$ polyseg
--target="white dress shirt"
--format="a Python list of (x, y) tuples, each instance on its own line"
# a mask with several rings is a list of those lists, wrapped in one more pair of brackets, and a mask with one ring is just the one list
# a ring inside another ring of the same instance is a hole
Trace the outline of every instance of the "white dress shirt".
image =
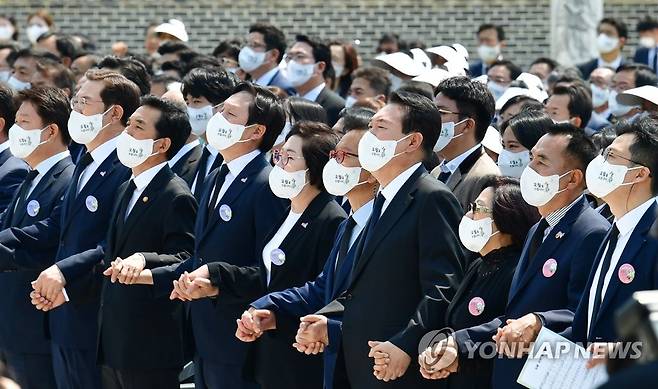
[(648, 62), (647, 66), (648, 66), (654, 70), (654, 72), (657, 72), (658, 70), (657, 69), (653, 69), (653, 66), (655, 62), (655, 58), (658, 47), (654, 47), (648, 50)]
[(200, 143), (199, 139), (197, 139), (193, 141), (184, 145), (168, 162), (169, 166), (172, 167), (187, 153), (194, 148), (200, 144)]
[(154, 178), (167, 163), (168, 162), (163, 162), (141, 173), (137, 176), (132, 178), (134, 182), (136, 187), (130, 200), (126, 211), (125, 218), (127, 219), (128, 216), (146, 188), (150, 184)]
[(0, 144), (0, 153), (6, 150), (10, 147), (10, 143), (8, 140)]
[(380, 216), (383, 215), (393, 199), (402, 187), (419, 167), (421, 166), (421, 162), (418, 162), (406, 170), (401, 173), (386, 186), (380, 189), (380, 193), (384, 196), (385, 199)]
[(326, 82), (325, 84), (324, 82), (312, 89), (301, 97), (307, 100), (315, 102), (317, 99), (319, 95), (326, 86)]
[(302, 213), (296, 213), (290, 210), (289, 214), (270, 241), (264, 246), (262, 253), (262, 257), (267, 276), (267, 283), (269, 284), (271, 277), (271, 268), (272, 264), (271, 257), (273, 251), (278, 249), (292, 229), (301, 217)]
[[(630, 211), (619, 219), (614, 221), (619, 233), (618, 239), (611, 258), (610, 265), (605, 277), (601, 294), (601, 303), (603, 303), (607, 288), (618, 264), (621, 256), (625, 248), (628, 243), (633, 231), (643, 216), (656, 200), (654, 197)], [(596, 291), (601, 275), (603, 260), (606, 256), (609, 249), (607, 244), (600, 259), (589, 291), (588, 310), (588, 320), (587, 333), (589, 333), (592, 320)]]
[(453, 174), (459, 167), (463, 161), (480, 147), (482, 146), (479, 142), (478, 144), (458, 156), (447, 162), (445, 160), (440, 163), (440, 168), (442, 172), (447, 173)]
[[(233, 182), (240, 174), (249, 163), (261, 153), (260, 150), (254, 150), (254, 151), (239, 157), (225, 164), (228, 166), (229, 171), (220, 189), (215, 206), (216, 207), (230, 186)], [(214, 196), (211, 192), (210, 200)], [(217, 189), (213, 188), (213, 193)]]
[(268, 86), (274, 78), (279, 70), (278, 66), (275, 67), (264, 74), (256, 80), (255, 79), (254, 83), (260, 86)]
[(93, 161), (86, 167), (80, 175), (77, 188), (77, 193), (80, 193), (102, 163), (116, 150), (118, 137), (114, 137), (99, 146), (89, 153), (92, 157)]
[[(217, 157), (219, 151), (213, 147), (209, 144), (206, 144), (206, 149), (211, 153), (208, 157), (206, 165), (206, 169), (204, 173), (203, 179), (205, 179), (210, 172), (212, 165)], [(197, 182), (199, 178), (198, 172), (194, 180), (191, 188), (191, 192), (194, 193), (195, 191)]]
[(620, 67), (622, 62), (623, 56), (620, 54), (616, 59), (611, 62), (605, 62), (602, 58), (598, 58), (597, 64), (598, 63), (597, 67), (609, 67), (615, 70)]
[(59, 162), (64, 159), (71, 156), (69, 150), (65, 150), (46, 159), (38, 164), (35, 168), (38, 172), (37, 176), (33, 180), (30, 187), (26, 193), (25, 198), (27, 199), (43, 177)]

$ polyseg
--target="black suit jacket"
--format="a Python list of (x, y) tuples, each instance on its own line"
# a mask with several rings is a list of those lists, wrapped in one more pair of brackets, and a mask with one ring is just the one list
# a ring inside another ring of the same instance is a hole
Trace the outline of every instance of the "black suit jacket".
[(654, 63), (649, 63), (649, 53), (651, 49), (643, 47), (639, 47), (636, 51), (634, 55), (634, 62), (646, 65), (655, 70), (654, 67)]
[(340, 111), (345, 107), (345, 100), (334, 92), (328, 87), (326, 86), (320, 93), (315, 101), (319, 104), (326, 110), (327, 114), (328, 125), (333, 126), (338, 120)]
[(0, 215), (3, 213), (13, 198), (16, 191), (25, 178), (28, 172), (28, 165), (22, 160), (13, 156), (8, 148), (0, 153)]
[[(152, 287), (147, 285), (126, 285), (111, 282), (104, 278), (99, 317), (98, 362), (115, 368), (144, 370), (182, 367), (184, 363), (183, 356), (183, 307), (181, 301), (172, 301), (166, 296), (155, 297)], [(188, 259), (194, 247), (194, 221), (196, 216), (197, 204), (185, 182), (174, 174), (166, 164), (146, 188), (124, 222), (125, 209), (118, 207), (129, 184), (125, 182), (119, 189), (108, 234), (108, 244), (104, 268), (117, 257), (125, 258), (137, 252), (144, 253), (147, 268), (152, 269)]]
[[(577, 67), (580, 71), (582, 74), (582, 79), (587, 80), (592, 72), (597, 68), (598, 68), (598, 58), (595, 58), (591, 60), (581, 64), (577, 65)], [(622, 56), (622, 60), (620, 65), (622, 65), (626, 62), (624, 58)], [(615, 70), (617, 69), (612, 69)]]
[(199, 144), (181, 157), (171, 168), (172, 171), (186, 182), (189, 188), (191, 188), (197, 172), (197, 167), (205, 146), (201, 144)]
[[(386, 388), (435, 387), (436, 383), (425, 379), (420, 376), (416, 358), (419, 342), (424, 334), (430, 330), (444, 327), (444, 323), (423, 322), (419, 308), (429, 301), (428, 309), (438, 311), (437, 317), (443, 318), (450, 299), (454, 293), (463, 275), (463, 254), (458, 235), (458, 226), (463, 213), (458, 201), (446, 186), (434, 178), (421, 166), (411, 176), (398, 192), (380, 218), (366, 245), (361, 238), (356, 249), (362, 254), (357, 256), (349, 285), (340, 300), (344, 306), (342, 348), (348, 377), (353, 388)], [(411, 356), (412, 363), (403, 378), (387, 383), (377, 380), (372, 373), (373, 360), (368, 356), (370, 340), (390, 341)]]

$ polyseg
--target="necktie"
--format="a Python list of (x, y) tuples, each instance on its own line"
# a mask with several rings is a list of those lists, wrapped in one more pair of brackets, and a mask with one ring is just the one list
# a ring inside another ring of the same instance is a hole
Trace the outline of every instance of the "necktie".
[(443, 172), (443, 171), (439, 174), (438, 179), (438, 180), (445, 184), (449, 178), (451, 174), (450, 172)]
[(364, 242), (360, 244), (360, 248), (358, 254), (355, 258), (354, 264), (355, 266), (364, 249), (368, 243), (374, 229), (379, 219), (380, 219), (385, 199), (381, 192), (380, 192), (375, 199), (372, 212), (364, 231), (360, 239)]
[(534, 257), (539, 247), (543, 241), (546, 229), (550, 226), (549, 225), (545, 218), (541, 220), (535, 233), (532, 238), (529, 249), (528, 263), (531, 263), (534, 259)]
[(197, 170), (196, 183), (194, 193), (195, 198), (200, 199), (203, 190), (206, 170), (207, 164), (208, 159), (210, 155), (210, 152), (207, 147), (204, 147), (201, 157), (197, 166)]
[[(613, 226), (605, 256), (603, 260), (594, 299), (592, 315), (590, 323), (593, 323), (598, 314), (602, 300), (603, 287), (607, 273), (611, 264), (611, 259), (617, 244), (619, 233), (615, 223)], [(590, 331), (593, 326), (590, 325)]]
[(119, 216), (120, 226), (127, 218), (127, 211), (130, 200), (132, 197), (136, 188), (136, 184), (132, 178), (129, 182), (125, 192), (124, 192), (119, 208)]
[(93, 161), (91, 154), (87, 151), (80, 159), (76, 165), (74, 172), (73, 180), (77, 185), (77, 192), (75, 193), (80, 193), (83, 187), (80, 184), (80, 179), (86, 167), (90, 165)]
[(652, 65), (653, 67), (654, 72), (657, 72), (658, 74), (658, 47), (657, 47), (655, 48), (654, 49), (654, 60)]
[(355, 219), (351, 216), (347, 219), (346, 223), (342, 238), (339, 244), (339, 249), (336, 264), (336, 272), (338, 272), (346, 257), (349, 250), (349, 244), (354, 228), (356, 225)]
[(227, 164), (223, 164), (220, 168), (215, 180), (213, 187), (212, 197), (211, 198), (208, 205), (208, 215), (207, 220), (210, 221), (213, 213), (216, 207), (216, 205), (219, 195), (219, 193), (227, 175), (228, 175), (229, 171)]
[(25, 202), (27, 197), (27, 194), (34, 180), (39, 174), (38, 170), (34, 169), (29, 171), (19, 190), (17, 200), (12, 219), (12, 225), (14, 225), (18, 222), (17, 217), (18, 213), (17, 211), (25, 206)]

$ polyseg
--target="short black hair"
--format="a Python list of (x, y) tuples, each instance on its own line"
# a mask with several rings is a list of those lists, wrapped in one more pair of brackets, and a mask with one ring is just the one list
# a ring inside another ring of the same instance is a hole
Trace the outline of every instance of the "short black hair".
[(646, 85), (653, 86), (658, 86), (658, 77), (653, 69), (644, 64), (634, 63), (626, 63), (628, 64), (623, 64), (615, 71), (618, 73), (625, 71), (630, 71), (634, 72), (635, 78), (635, 87), (646, 86)]
[(153, 76), (154, 74), (153, 68), (154, 60), (152, 57), (142, 54), (144, 53), (137, 53), (128, 51), (125, 57), (131, 58), (141, 63), (145, 68), (149, 76)]
[(72, 71), (67, 67), (59, 62), (48, 59), (42, 59), (37, 61), (36, 70), (42, 74), (47, 74), (49, 78), (51, 78), (54, 85), (55, 86), (61, 89), (68, 89), (70, 94), (73, 94), (75, 86), (75, 79)]
[(543, 111), (530, 110), (526, 111), (522, 111), (502, 124), (501, 128), (503, 132), (509, 127), (519, 143), (528, 150), (531, 150), (542, 136), (546, 134), (549, 128), (553, 125), (553, 120)]
[(282, 60), (285, 53), (287, 44), (285, 34), (274, 25), (267, 23), (254, 23), (249, 28), (249, 33), (256, 32), (263, 35), (267, 51), (275, 49), (279, 51), (277, 62)]
[(111, 55), (103, 58), (97, 66), (102, 69), (104, 68), (117, 71), (136, 84), (139, 88), (142, 96), (150, 94), (150, 77), (147, 72), (145, 65), (141, 62), (131, 57), (121, 58)]
[(371, 110), (366, 108), (356, 107), (344, 108), (340, 113), (339, 117), (343, 119), (343, 134), (353, 130), (367, 130), (370, 122), (375, 113), (375, 112)]
[(14, 124), (15, 120), (15, 116), (17, 108), (14, 101), (14, 95), (12, 89), (5, 85), (0, 83), (0, 118), (3, 118), (5, 122), (4, 127), (2, 131), (6, 137), (8, 134), (8, 129)]
[(218, 58), (212, 56), (204, 55), (197, 55), (188, 62), (184, 63), (187, 65), (184, 68), (184, 74), (188, 73), (192, 70), (198, 68), (204, 68), (208, 69), (217, 68), (223, 68)]
[(181, 82), (181, 78), (175, 76), (170, 74), (166, 74), (164, 73), (155, 76), (151, 78), (151, 85), (161, 83), (167, 85), (174, 82)]
[(327, 112), (321, 105), (313, 101), (299, 97), (289, 97), (283, 102), (284, 108), (291, 119), (292, 122), (302, 121), (303, 120), (327, 123)]
[(175, 61), (167, 61), (162, 63), (160, 67), (160, 70), (164, 72), (165, 71), (176, 71), (180, 78), (184, 77), (186, 64), (182, 61), (178, 60), (173, 60)]
[(492, 204), (492, 218), (498, 229), (502, 233), (511, 235), (512, 239), (512, 245), (518, 248), (522, 247), (529, 230), (540, 218), (537, 208), (528, 204), (523, 200), (519, 180), (515, 178), (491, 175), (485, 177), (482, 184), (483, 188), (492, 188), (494, 192)]
[(441, 93), (450, 99), (455, 101), (461, 118), (471, 117), (476, 124), (476, 139), (481, 142), (495, 114), (495, 102), (493, 97), (486, 85), (478, 81), (472, 80), (467, 77), (460, 76), (449, 78), (441, 82), (437, 88), (437, 94)]
[(105, 110), (109, 109), (110, 106), (117, 105), (122, 107), (123, 112), (121, 123), (125, 126), (129, 118), (139, 106), (140, 102), (140, 90), (136, 84), (121, 74), (117, 72), (105, 69), (91, 69), (84, 74), (88, 81), (95, 81), (100, 82), (104, 85), (103, 89), (100, 93), (101, 100), (103, 101)]
[(352, 75), (352, 79), (361, 78), (367, 81), (371, 89), (375, 90), (375, 93), (387, 96), (390, 92), (391, 86), (391, 82), (388, 76), (389, 72), (385, 69), (377, 67), (365, 67), (356, 69)]
[(578, 128), (570, 123), (555, 123), (548, 129), (547, 134), (554, 136), (566, 136), (569, 138), (569, 142), (565, 150), (565, 154), (573, 159), (576, 163), (575, 169), (581, 170), (584, 176), (588, 165), (597, 155), (597, 150), (591, 139), (590, 139), (582, 128)]
[(249, 105), (249, 117), (246, 125), (259, 124), (266, 127), (266, 131), (262, 138), (259, 148), (262, 152), (267, 152), (273, 147), (274, 143), (284, 127), (286, 119), (285, 111), (279, 98), (272, 92), (266, 88), (246, 82), (243, 82), (237, 85), (233, 93), (247, 92), (253, 97), (253, 101)]
[(658, 29), (658, 21), (647, 14), (644, 18), (638, 21), (637, 27), (636, 31), (639, 33), (652, 30), (654, 29)]
[(61, 57), (67, 57), (72, 60), (76, 57), (78, 49), (77, 44), (74, 40), (70, 35), (65, 35), (52, 32), (47, 32), (38, 37), (37, 42), (40, 42), (46, 39), (48, 39), (54, 36), (55, 37), (56, 47), (57, 51), (61, 54)]
[(559, 67), (559, 63), (555, 60), (551, 58), (545, 57), (540, 57), (536, 59), (529, 65), (531, 66), (537, 64), (547, 64), (550, 69), (550, 71), (552, 71)]
[(186, 99), (188, 95), (194, 97), (205, 97), (213, 106), (224, 102), (230, 96), (231, 96), (236, 85), (235, 79), (229, 75), (225, 69), (220, 67), (211, 69), (201, 68), (192, 69), (183, 79), (182, 84), (182, 93)]
[(286, 140), (293, 136), (299, 136), (302, 140), (302, 154), (308, 170), (309, 184), (325, 192), (322, 176), (323, 170), (329, 159), (329, 153), (334, 150), (340, 139), (339, 135), (334, 131), (325, 123), (304, 120), (294, 124), (289, 134), (287, 135)]
[(635, 135), (635, 142), (630, 146), (629, 150), (633, 160), (638, 162), (649, 169), (651, 174), (651, 191), (654, 196), (658, 194), (658, 180), (656, 180), (656, 175), (658, 171), (658, 153), (655, 152), (658, 150), (658, 118), (654, 117), (644, 117), (632, 123), (626, 121), (617, 127), (617, 136), (625, 134), (631, 134)]
[(159, 138), (169, 138), (171, 141), (171, 145), (167, 152), (167, 159), (171, 159), (183, 147), (191, 132), (191, 128), (187, 112), (173, 102), (154, 96), (150, 95), (141, 98), (141, 106), (145, 106), (153, 108), (160, 112), (160, 116), (155, 124), (155, 128)]
[(585, 128), (590, 120), (593, 108), (591, 95), (591, 91), (589, 89), (578, 84), (576, 84), (569, 86), (556, 86), (553, 90), (553, 96), (558, 95), (565, 95), (569, 96), (569, 102), (567, 106), (570, 117), (578, 117), (581, 119), (580, 128)]
[(69, 99), (61, 89), (52, 87), (33, 87), (35, 88), (26, 89), (19, 92), (16, 99), (16, 103), (17, 107), (23, 103), (28, 102), (33, 105), (44, 124), (57, 124), (63, 141), (67, 146), (72, 141), (68, 129), (68, 121), (71, 110)]
[(522, 71), (522, 69), (511, 61), (507, 60), (497, 60), (489, 66), (489, 70), (490, 69), (496, 66), (502, 66), (506, 68), (510, 73), (511, 80), (514, 80), (521, 75)]
[(421, 133), (423, 137), (422, 145), (426, 155), (431, 154), (438, 139), (441, 126), (441, 115), (438, 109), (431, 99), (421, 95), (411, 92), (398, 90), (391, 93), (389, 100), (389, 104), (395, 104), (404, 108), (405, 113), (402, 119), (402, 132), (406, 134), (417, 132)]
[(499, 111), (501, 115), (511, 107), (519, 103), (524, 103), (523, 105), (525, 108), (527, 102), (531, 102), (538, 103), (534, 106), (539, 109), (543, 110), (543, 104), (535, 99), (531, 97), (524, 95), (518, 95), (520, 96), (515, 96), (506, 101)]
[(428, 98), (432, 100), (434, 96), (434, 92), (432, 86), (429, 84), (424, 82), (409, 80), (404, 82), (396, 91), (404, 91), (414, 93)]
[(599, 151), (606, 149), (613, 142), (617, 135), (617, 127), (627, 125), (628, 121), (623, 120), (616, 123), (615, 125), (606, 127), (598, 131), (591, 136), (591, 138), (597, 149)]
[(615, 18), (609, 17), (608, 17), (601, 19), (601, 20), (598, 25), (600, 26), (602, 24), (607, 24), (611, 25), (616, 29), (617, 33), (620, 38), (628, 38), (628, 29), (626, 25), (622, 20)]
[(504, 41), (505, 39), (505, 35), (503, 27), (501, 26), (489, 23), (484, 23), (486, 24), (481, 24), (478, 29), (476, 34), (478, 35), (485, 30), (494, 29), (496, 30), (497, 34), (498, 41)]
[(158, 48), (157, 52), (161, 55), (172, 54), (177, 53), (181, 51), (189, 50), (189, 47), (184, 43), (180, 41), (172, 41), (168, 40), (163, 42)]
[[(239, 54), (242, 44), (241, 40), (237, 39), (231, 39), (229, 40), (225, 40), (220, 42), (215, 48), (212, 53), (213, 56), (218, 57), (222, 54), (226, 54), (235, 60), (238, 61)], [(285, 44), (284, 49), (285, 51)]]
[(305, 43), (311, 46), (314, 59), (316, 63), (321, 62), (325, 62), (325, 69), (322, 76), (326, 77), (333, 72), (333, 68), (331, 58), (331, 54), (329, 46), (324, 42), (316, 38), (312, 38), (306, 35), (298, 34), (295, 38), (297, 43)]

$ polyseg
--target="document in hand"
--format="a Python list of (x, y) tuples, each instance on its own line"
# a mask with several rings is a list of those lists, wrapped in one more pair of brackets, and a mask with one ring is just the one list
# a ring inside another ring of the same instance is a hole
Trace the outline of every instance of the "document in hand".
[(596, 388), (608, 379), (604, 363), (591, 369), (586, 368), (586, 364), (589, 358), (589, 352), (582, 347), (546, 328), (542, 328), (517, 380), (519, 384), (532, 389), (545, 389), (564, 388), (585, 389)]

